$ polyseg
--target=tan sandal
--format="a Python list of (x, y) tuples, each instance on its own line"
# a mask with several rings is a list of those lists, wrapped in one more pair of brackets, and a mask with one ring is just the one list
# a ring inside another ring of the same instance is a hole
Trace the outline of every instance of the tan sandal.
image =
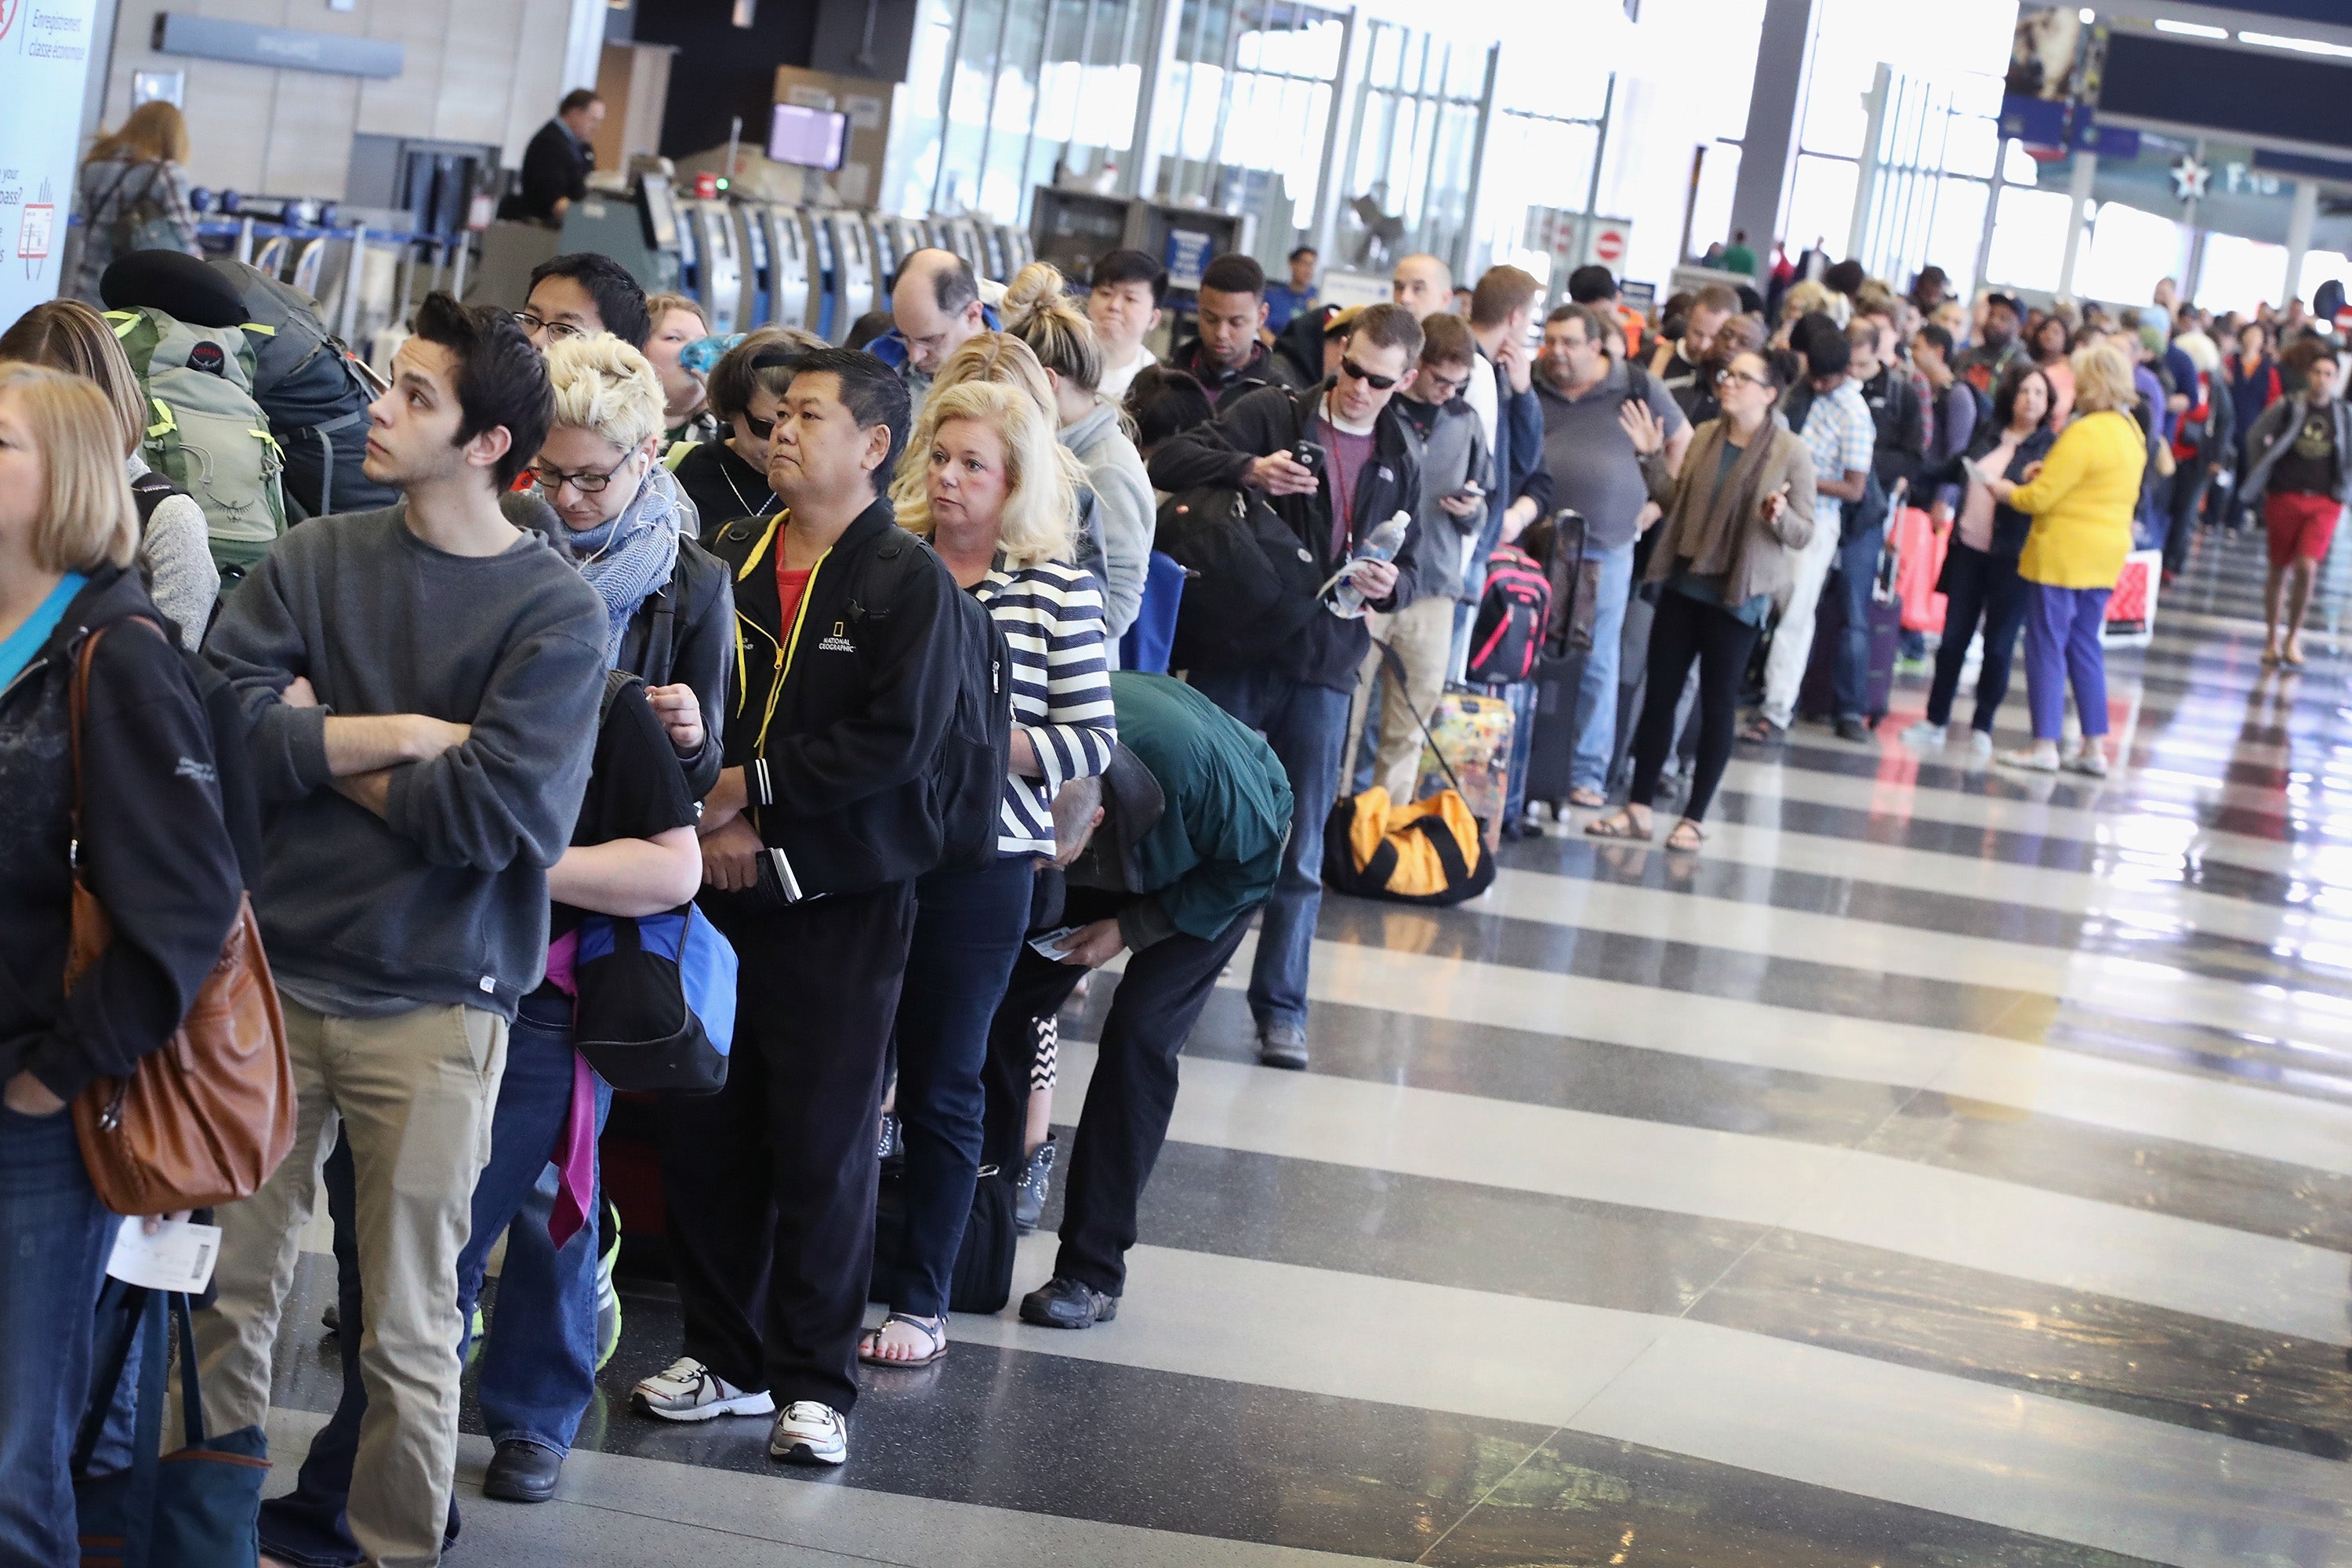
[(1683, 853), (1696, 853), (1701, 849), (1706, 839), (1706, 832), (1699, 823), (1686, 817), (1680, 820), (1669, 833), (1664, 842), (1665, 848), (1670, 851)]
[(1629, 809), (1622, 808), (1617, 813), (1588, 822), (1583, 830), (1586, 835), (1597, 838), (1648, 842), (1654, 837), (1654, 825), (1645, 827), (1635, 823)]

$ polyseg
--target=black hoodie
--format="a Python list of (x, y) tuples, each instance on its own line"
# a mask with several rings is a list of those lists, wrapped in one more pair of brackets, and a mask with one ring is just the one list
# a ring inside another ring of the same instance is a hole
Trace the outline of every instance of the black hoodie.
[[(104, 566), (73, 599), (48, 641), (0, 695), (0, 1082), (27, 1068), (53, 1092), (69, 1099), (96, 1076), (123, 1076), (177, 1030), (238, 913), (243, 884), (223, 812), (211, 731), (177, 645), (127, 618), (161, 618), (135, 573)], [(93, 629), (110, 627), (93, 659), (84, 736), (81, 853), (90, 885), (114, 928), (110, 943), (67, 997), (62, 979), (71, 923), (69, 685), (83, 643)]]
[[(959, 836), (983, 835), (992, 852), (1006, 761), (986, 735), (972, 735), (974, 692), (994, 678), (977, 667), (989, 633), (986, 612), (963, 593), (927, 543), (897, 526), (888, 502), (877, 499), (814, 568), (794, 628), (782, 625), (775, 566), (782, 516), (734, 520), (710, 537), (710, 549), (732, 574), (738, 637), (724, 734), (726, 766), (744, 766), (750, 817), (805, 895), (856, 892), (921, 875), (950, 859)], [(758, 894), (704, 893), (705, 903), (729, 914), (776, 907), (765, 874)]]

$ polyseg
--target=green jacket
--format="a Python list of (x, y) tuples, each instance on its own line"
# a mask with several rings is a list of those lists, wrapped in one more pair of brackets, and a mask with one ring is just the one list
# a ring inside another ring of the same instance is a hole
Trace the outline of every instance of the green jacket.
[(1123, 936), (1138, 952), (1177, 931), (1209, 941), (1268, 897), (1276, 884), (1292, 814), (1292, 795), (1283, 766), (1265, 741), (1183, 683), (1167, 676), (1113, 670), (1110, 679), (1120, 742), (1140, 760), (1160, 787), (1166, 805), (1158, 824), (1135, 846), (1134, 858), (1145, 897), (1119, 915)]

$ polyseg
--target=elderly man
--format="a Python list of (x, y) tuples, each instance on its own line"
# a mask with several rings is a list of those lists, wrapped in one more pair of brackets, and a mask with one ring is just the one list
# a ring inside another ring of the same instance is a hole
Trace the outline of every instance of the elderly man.
[(943, 248), (922, 248), (910, 253), (901, 264), (890, 293), (893, 329), (869, 345), (866, 351), (898, 371), (908, 386), (911, 404), (919, 411), (940, 363), (961, 345), (982, 331), (998, 330), (1000, 322), (986, 292), (1002, 300), (1002, 289), (980, 281), (964, 259)]

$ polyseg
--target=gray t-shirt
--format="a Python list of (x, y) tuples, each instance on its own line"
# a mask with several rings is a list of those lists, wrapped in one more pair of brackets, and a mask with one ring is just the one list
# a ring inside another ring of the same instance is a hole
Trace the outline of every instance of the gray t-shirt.
[[(1580, 397), (1569, 398), (1538, 376), (1535, 381), (1545, 425), (1543, 460), (1554, 484), (1552, 505), (1581, 512), (1588, 525), (1587, 548), (1595, 552), (1626, 547), (1636, 538), (1638, 515), (1650, 497), (1635, 449), (1618, 415), (1631, 393), (1623, 366), (1613, 363), (1600, 383)], [(1647, 404), (1669, 437), (1688, 423), (1657, 379), (1645, 376)]]

